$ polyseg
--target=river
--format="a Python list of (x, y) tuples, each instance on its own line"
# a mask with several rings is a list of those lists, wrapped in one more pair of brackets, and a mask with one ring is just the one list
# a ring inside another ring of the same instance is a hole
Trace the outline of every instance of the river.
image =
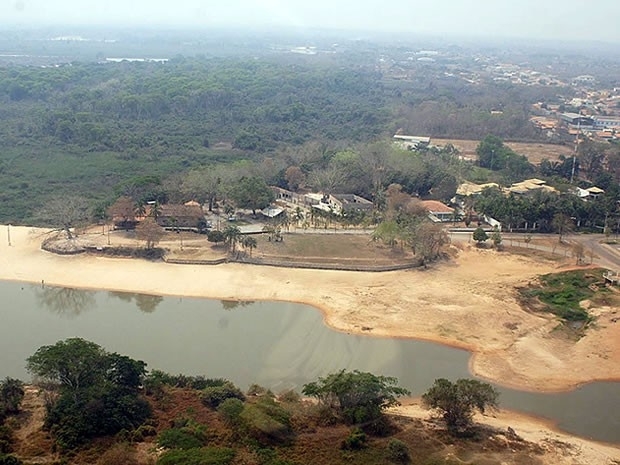
[[(300, 389), (303, 384), (340, 369), (355, 369), (395, 377), (416, 396), (422, 394), (439, 377), (454, 379), (471, 376), (467, 368), (470, 352), (424, 341), (354, 335), (337, 332), (324, 326), (321, 313), (309, 306), (278, 302), (222, 302), (215, 300), (68, 289), (0, 281), (1, 308), (0, 333), (0, 379), (8, 376), (29, 380), (24, 361), (39, 347), (70, 337), (81, 337), (99, 344), (107, 350), (145, 361), (150, 369), (159, 369), (175, 374), (202, 375), (229, 379), (244, 389), (254, 382), (277, 392), (289, 388)], [(620, 382), (593, 382), (571, 392), (548, 394), (523, 392), (500, 387), (500, 403), (502, 407), (550, 419), (565, 431), (591, 439), (620, 443)]]

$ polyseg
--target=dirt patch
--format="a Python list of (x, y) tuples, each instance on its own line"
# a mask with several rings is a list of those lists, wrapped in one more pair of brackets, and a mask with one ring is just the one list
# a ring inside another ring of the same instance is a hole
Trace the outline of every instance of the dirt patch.
[[(509, 147), (518, 154), (526, 156), (530, 163), (537, 165), (544, 159), (554, 160), (558, 160), (561, 154), (568, 158), (574, 154), (573, 148), (564, 145), (535, 143), (505, 142), (505, 145)], [(477, 159), (476, 149), (480, 141), (456, 139), (433, 139), (432, 143), (438, 145), (445, 145), (449, 143), (453, 145), (460, 151), (462, 156), (475, 160)]]

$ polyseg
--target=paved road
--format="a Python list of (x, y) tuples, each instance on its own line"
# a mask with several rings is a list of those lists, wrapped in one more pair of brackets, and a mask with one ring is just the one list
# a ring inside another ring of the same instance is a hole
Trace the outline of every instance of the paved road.
[[(601, 243), (606, 237), (602, 234), (575, 234), (566, 236), (564, 240), (567, 243), (581, 243), (584, 247), (586, 258), (589, 262), (591, 250), (593, 253), (593, 262), (603, 267), (616, 271), (620, 271), (620, 245), (616, 244), (614, 245)], [(549, 246), (535, 243), (537, 238), (544, 238), (555, 237), (548, 234), (531, 234), (532, 242), (527, 246), (530, 248), (548, 252), (554, 252), (553, 248)], [(471, 242), (471, 232), (451, 232), (450, 234), (452, 241), (461, 242)], [(509, 233), (504, 233), (502, 236), (505, 244), (511, 240), (515, 241), (524, 242), (525, 234)], [(566, 252), (558, 249), (554, 253), (562, 255)]]

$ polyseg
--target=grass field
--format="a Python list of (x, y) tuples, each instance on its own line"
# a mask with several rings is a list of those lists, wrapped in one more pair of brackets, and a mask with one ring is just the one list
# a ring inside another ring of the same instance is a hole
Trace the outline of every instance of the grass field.
[(269, 242), (266, 235), (257, 236), (258, 244), (257, 249), (253, 252), (254, 256), (275, 258), (280, 257), (290, 257), (314, 260), (344, 261), (348, 262), (357, 260), (366, 262), (370, 261), (385, 264), (390, 263), (400, 263), (412, 258), (411, 251), (398, 247), (392, 248), (377, 242), (372, 242), (369, 235), (333, 233), (335, 234), (285, 234), (283, 242)]

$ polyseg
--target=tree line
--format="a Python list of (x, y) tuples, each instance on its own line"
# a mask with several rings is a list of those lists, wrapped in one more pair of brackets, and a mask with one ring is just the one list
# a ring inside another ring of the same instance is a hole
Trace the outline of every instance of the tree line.
[[(372, 66), (346, 62), (338, 66), (333, 63), (315, 64), (263, 60), (178, 58), (165, 64), (145, 63), (80, 63), (54, 68), (0, 68), (0, 186), (0, 222), (34, 222), (33, 210), (56, 193), (64, 195), (74, 192), (97, 203), (111, 198), (116, 187), (139, 173), (166, 178), (205, 165), (212, 166), (242, 160), (259, 162), (265, 158), (277, 159), (313, 145), (325, 147), (320, 156), (326, 156), (391, 136), (398, 128), (434, 136), (482, 136), (490, 131), (504, 137), (513, 137), (517, 128), (528, 127), (519, 116), (515, 121), (508, 110), (503, 118), (512, 122), (505, 127), (472, 124), (478, 131), (446, 117), (429, 102), (453, 102), (448, 113), (466, 121), (496, 100), (530, 102), (536, 91), (525, 94), (502, 88), (478, 89), (473, 85), (455, 89), (453, 83), (441, 80), (429, 87), (431, 77), (402, 86), (387, 80)], [(412, 189), (427, 191), (441, 180), (434, 175), (438, 168), (431, 163)], [(330, 172), (324, 163), (316, 177), (326, 184), (337, 184), (337, 174)], [(494, 95), (488, 102), (470, 103), (487, 91)], [(315, 169), (296, 163), (287, 164), (301, 168), (306, 175)], [(372, 182), (357, 190), (372, 191)], [(425, 122), (432, 120), (444, 122), (430, 126)], [(346, 164), (347, 156), (342, 154), (339, 163)], [(395, 181), (407, 187), (404, 179)]]

